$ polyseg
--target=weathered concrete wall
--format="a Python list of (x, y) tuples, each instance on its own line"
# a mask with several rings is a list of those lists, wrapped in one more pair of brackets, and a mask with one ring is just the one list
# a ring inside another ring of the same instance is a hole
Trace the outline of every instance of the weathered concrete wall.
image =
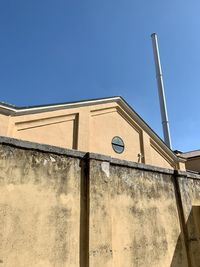
[[(90, 227), (89, 231), (90, 235), (89, 249), (90, 261), (90, 266), (101, 267), (101, 266), (110, 267), (110, 266), (117, 267), (128, 266), (147, 267), (151, 266), (158, 267), (187, 267), (187, 263), (185, 247), (182, 239), (174, 185), (172, 172), (165, 173), (155, 172), (133, 168), (129, 168), (106, 162), (92, 160), (90, 163)], [(174, 252), (179, 236), (180, 240), (179, 252), (174, 256)], [(173, 256), (175, 258), (171, 266)]]
[(159, 168), (137, 163), (119, 160), (91, 153), (86, 153), (27, 142), (21, 142), (14, 139), (0, 138), (0, 266), (7, 267), (125, 267), (200, 267), (200, 177), (183, 172)]
[(200, 267), (200, 183), (199, 176), (192, 174), (187, 175), (187, 177), (185, 173), (178, 172), (177, 178), (179, 190), (181, 202), (182, 214), (183, 229), (185, 236), (189, 262), (189, 266)]
[(79, 266), (79, 245), (80, 211), (80, 172), (79, 160), (59, 155), (15, 148), (10, 146), (2, 145), (0, 147), (0, 266), (7, 267), (70, 267), (75, 267)]

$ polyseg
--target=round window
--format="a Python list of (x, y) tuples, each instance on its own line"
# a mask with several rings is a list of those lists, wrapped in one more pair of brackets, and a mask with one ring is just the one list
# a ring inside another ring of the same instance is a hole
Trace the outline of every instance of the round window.
[(117, 153), (122, 153), (124, 150), (124, 143), (122, 139), (120, 137), (116, 136), (112, 139), (112, 146), (113, 150)]

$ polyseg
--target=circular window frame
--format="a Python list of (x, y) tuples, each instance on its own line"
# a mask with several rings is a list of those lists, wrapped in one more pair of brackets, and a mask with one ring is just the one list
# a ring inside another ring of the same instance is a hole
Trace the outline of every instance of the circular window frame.
[[(123, 139), (119, 136), (114, 136), (112, 139), (111, 143), (112, 147), (112, 149), (113, 149), (115, 153), (120, 154), (122, 154), (123, 153), (125, 149), (125, 145)], [(114, 139), (116, 139), (120, 140), (121, 144), (121, 145), (114, 143)], [(123, 149), (120, 151), (115, 148), (115, 146), (117, 146), (121, 148)]]

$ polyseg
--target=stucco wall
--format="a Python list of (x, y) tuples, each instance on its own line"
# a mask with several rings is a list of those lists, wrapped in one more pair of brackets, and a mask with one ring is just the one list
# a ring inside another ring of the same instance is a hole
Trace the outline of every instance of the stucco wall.
[[(174, 169), (174, 168), (185, 170), (184, 165), (180, 168), (179, 161), (176, 157), (150, 129), (147, 125), (145, 126), (134, 112), (131, 113), (118, 103), (114, 101), (109, 103), (100, 103), (84, 106), (63, 108), (49, 111), (43, 109), (38, 112), (23, 113), (6, 115), (0, 114), (1, 124), (0, 131), (0, 135), (23, 140), (62, 147), (64, 148), (81, 150), (82, 151), (98, 153), (125, 160), (148, 164), (160, 167)], [(123, 153), (116, 153), (112, 147), (112, 139), (116, 136), (121, 137), (124, 143), (124, 149)]]
[[(170, 172), (167, 174), (132, 168), (114, 165), (107, 162), (92, 160), (90, 164), (90, 226), (89, 230), (90, 234), (89, 251), (91, 266), (99, 267), (103, 266), (107, 267), (114, 266), (112, 267), (132, 266), (147, 267), (151, 266), (158, 267), (182, 267), (187, 266), (186, 255), (184, 244), (181, 239), (178, 253), (174, 256), (174, 248), (176, 247), (178, 238), (182, 238), (176, 201), (175, 191), (173, 181), (173, 176)], [(173, 257), (175, 261), (171, 264)]]
[(80, 206), (80, 173), (79, 160), (68, 157), (58, 156), (54, 154), (14, 148), (13, 147), (1, 145), (0, 148), (0, 266), (11, 267), (64, 267), (74, 267), (79, 266), (79, 250)]
[[(116, 108), (111, 110), (104, 110), (100, 112), (92, 112), (90, 126), (91, 131), (90, 136), (91, 134), (90, 141), (90, 151), (104, 154), (121, 159), (131, 160), (137, 162), (141, 162), (141, 161), (138, 155), (141, 154), (143, 155), (143, 151), (142, 144), (143, 146), (142, 135), (142, 130), (134, 123), (130, 123), (118, 112)], [(114, 151), (112, 147), (111, 142), (114, 136), (118, 136), (122, 138), (124, 142), (125, 146), (124, 150), (122, 154), (118, 154)]]
[(86, 153), (27, 142), (20, 142), (16, 140), (7, 138), (0, 138), (0, 266), (7, 267), (129, 267), (199, 267), (200, 209), (200, 177), (177, 171), (155, 167), (137, 163), (119, 160), (91, 153)]
[(186, 243), (188, 254), (189, 262), (189, 266), (200, 267), (200, 183), (199, 176), (194, 175), (190, 175), (186, 177), (185, 175), (180, 173), (177, 178), (178, 179), (178, 183), (180, 195), (182, 212), (183, 230), (185, 234)]

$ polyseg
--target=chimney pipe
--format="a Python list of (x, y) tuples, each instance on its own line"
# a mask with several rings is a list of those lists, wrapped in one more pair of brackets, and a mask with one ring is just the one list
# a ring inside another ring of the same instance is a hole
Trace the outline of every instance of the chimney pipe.
[(159, 52), (157, 36), (156, 33), (151, 34), (152, 42), (154, 57), (156, 73), (156, 75), (158, 90), (159, 97), (160, 107), (162, 122), (163, 131), (164, 137), (164, 141), (169, 148), (171, 149), (171, 140), (169, 127), (169, 123), (168, 119), (166, 103), (165, 96), (163, 79), (161, 65)]

